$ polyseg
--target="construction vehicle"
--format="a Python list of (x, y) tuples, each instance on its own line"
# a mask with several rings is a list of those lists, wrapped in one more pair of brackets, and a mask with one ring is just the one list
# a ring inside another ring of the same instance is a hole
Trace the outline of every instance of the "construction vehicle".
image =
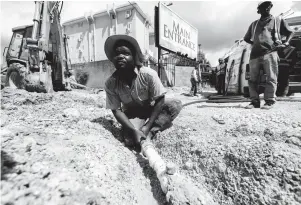
[(13, 33), (9, 46), (5, 48), (3, 54), (6, 58), (7, 68), (1, 71), (1, 75), (6, 74), (5, 82), (5, 86), (12, 87), (29, 91), (42, 92), (49, 92), (62, 90), (66, 90), (68, 86), (66, 78), (70, 74), (68, 74), (70, 66), (67, 60), (66, 37), (63, 36), (62, 29), (60, 23), (60, 16), (63, 6), (63, 2), (43, 1), (36, 1), (33, 21), (33, 25), (21, 26), (12, 29)]
[[(279, 66), (278, 83), (276, 95), (280, 97), (286, 96), (291, 94), (295, 92), (301, 92), (301, 16), (297, 17), (289, 18), (285, 18), (289, 25), (295, 32), (294, 36), (290, 42), (291, 48), (284, 52), (278, 52), (280, 59)], [(248, 44), (241, 39), (235, 42), (234, 46), (225, 54), (224, 59), (227, 64), (226, 71), (225, 87), (226, 91), (226, 95), (244, 95), (245, 97), (249, 97), (249, 90), (248, 86), (249, 72), (250, 69), (249, 64), (249, 60), (251, 49), (251, 45)], [(259, 87), (259, 94), (264, 92), (266, 77), (262, 68), (260, 72)]]

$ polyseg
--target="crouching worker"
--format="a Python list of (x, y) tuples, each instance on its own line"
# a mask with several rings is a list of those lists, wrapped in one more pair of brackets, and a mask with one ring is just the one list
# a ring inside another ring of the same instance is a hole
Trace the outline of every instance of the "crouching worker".
[(109, 37), (108, 37), (105, 43), (105, 52), (109, 60), (114, 64), (116, 71), (108, 79), (105, 84), (106, 98), (106, 108), (111, 110), (116, 119), (122, 126), (122, 133), (125, 141), (125, 145), (130, 147), (139, 146), (141, 141), (147, 139), (152, 139), (158, 131), (162, 131), (172, 126), (172, 122), (177, 116), (182, 108), (182, 104), (180, 100), (165, 99), (165, 94), (166, 92), (155, 70), (147, 67), (144, 67), (142, 63), (144, 58), (139, 45), (135, 39), (126, 35), (114, 35)]

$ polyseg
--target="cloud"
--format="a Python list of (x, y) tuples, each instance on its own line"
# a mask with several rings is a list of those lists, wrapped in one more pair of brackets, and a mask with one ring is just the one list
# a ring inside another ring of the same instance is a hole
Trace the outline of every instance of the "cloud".
[[(3, 51), (5, 47), (9, 45), (12, 34), (12, 28), (19, 26), (31, 24), (33, 23), (32, 18), (33, 20), (34, 10), (34, 2), (30, 2), (10, 1), (12, 2), (6, 1), (2, 1), (0, 2), (1, 10), (0, 14), (1, 26), (1, 42), (0, 46), (1, 56)], [(3, 63), (4, 59), (2, 56), (1, 60), (1, 64)]]
[[(251, 22), (259, 18), (257, 11), (257, 2), (251, 1), (172, 1), (173, 5), (169, 7), (184, 19), (197, 28), (199, 32), (199, 36), (198, 40), (212, 65), (216, 63), (217, 59), (223, 55), (225, 51), (233, 45), (234, 41), (243, 37)], [(14, 2), (1, 2), (1, 22), (6, 22), (1, 24), (1, 47), (8, 45), (10, 39), (12, 34), (11, 29), (17, 26), (31, 24), (34, 12), (34, 2), (26, 2), (16, 1)], [(107, 4), (112, 5), (111, 1), (64, 1), (64, 5), (62, 13), (61, 22), (83, 16), (88, 11), (96, 12), (107, 8)], [(291, 8), (296, 11), (301, 11), (301, 2), (281, 1), (275, 1), (272, 10), (272, 15), (277, 15), (286, 11)], [(149, 15), (153, 22), (154, 17), (154, 7), (158, 5), (158, 1), (136, 1), (142, 10)], [(128, 1), (116, 1), (115, 5), (125, 4)]]
[(206, 59), (210, 62), (211, 66), (215, 67), (216, 66), (218, 65), (218, 58), (223, 57), (224, 55), (228, 50), (228, 48), (224, 48), (220, 49), (216, 51), (208, 51), (206, 52), (205, 50), (205, 55)]
[[(206, 56), (212, 65), (215, 65), (218, 58), (223, 56), (228, 49), (234, 44), (235, 40), (243, 38), (249, 26), (252, 22), (260, 17), (257, 13), (257, 2), (247, 1), (216, 1), (212, 2), (196, 1), (175, 1), (170, 8), (187, 21), (198, 29), (199, 34), (198, 43), (202, 45), (203, 51), (207, 54)], [(271, 12), (274, 15), (278, 15), (290, 9), (292, 2), (286, 1), (275, 2)]]
[(297, 11), (301, 11), (301, 2), (299, 1), (293, 1), (291, 8)]
[[(90, 11), (95, 12), (106, 10), (107, 6), (107, 4), (111, 6), (113, 5), (113, 2), (109, 1), (64, 1), (63, 9), (62, 13), (61, 20), (62, 23), (71, 19), (72, 19), (84, 16), (85, 13)], [(117, 1), (118, 2), (114, 2), (115, 6), (122, 5), (120, 4), (124, 4), (127, 2), (123, 2)]]

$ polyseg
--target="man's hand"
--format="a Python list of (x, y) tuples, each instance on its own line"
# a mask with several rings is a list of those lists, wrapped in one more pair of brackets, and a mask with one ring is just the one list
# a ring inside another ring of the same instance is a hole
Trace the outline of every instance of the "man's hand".
[(134, 139), (136, 144), (140, 144), (142, 140), (146, 140), (147, 137), (146, 136), (143, 132), (143, 131), (136, 129), (135, 129), (132, 134), (133, 134)]
[(150, 128), (146, 125), (143, 126), (139, 129), (147, 136), (150, 130)]
[(126, 129), (129, 130), (130, 133), (133, 137), (136, 144), (140, 144), (140, 142), (143, 138), (146, 139), (146, 138), (145, 134), (141, 131), (135, 128), (133, 124), (130, 122), (128, 118), (121, 110), (117, 109), (118, 110), (112, 110), (113, 113), (118, 122)]
[(281, 50), (289, 46), (289, 43), (285, 42), (286, 43), (281, 44), (277, 46), (276, 47), (277, 52), (279, 50)]

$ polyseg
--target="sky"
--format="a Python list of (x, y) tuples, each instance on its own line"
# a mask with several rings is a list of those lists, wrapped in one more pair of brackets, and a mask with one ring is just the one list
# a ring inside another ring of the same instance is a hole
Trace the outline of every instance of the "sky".
[[(234, 43), (236, 39), (241, 39), (244, 35), (252, 21), (258, 19), (257, 8), (258, 1), (231, 1), (167, 1), (174, 4), (168, 7), (192, 25), (198, 29), (198, 43), (202, 45), (202, 49), (212, 66), (216, 66), (218, 58), (223, 56)], [(0, 1), (0, 8), (1, 49), (2, 53), (5, 46), (8, 46), (12, 33), (12, 28), (18, 26), (32, 24), (32, 20), (34, 13), (34, 1)], [(96, 12), (106, 9), (108, 4), (112, 5), (112, 1), (64, 1), (61, 21), (62, 23), (68, 20), (83, 16), (87, 12)], [(272, 15), (278, 15), (285, 12), (290, 9), (294, 9), (295, 14), (291, 16), (301, 15), (301, 1), (273, 1), (273, 7), (271, 11)], [(158, 5), (158, 1), (140, 1), (136, 1), (143, 11), (153, 20), (154, 18), (154, 7)], [(126, 1), (115, 1), (115, 6), (122, 4), (129, 3)]]

